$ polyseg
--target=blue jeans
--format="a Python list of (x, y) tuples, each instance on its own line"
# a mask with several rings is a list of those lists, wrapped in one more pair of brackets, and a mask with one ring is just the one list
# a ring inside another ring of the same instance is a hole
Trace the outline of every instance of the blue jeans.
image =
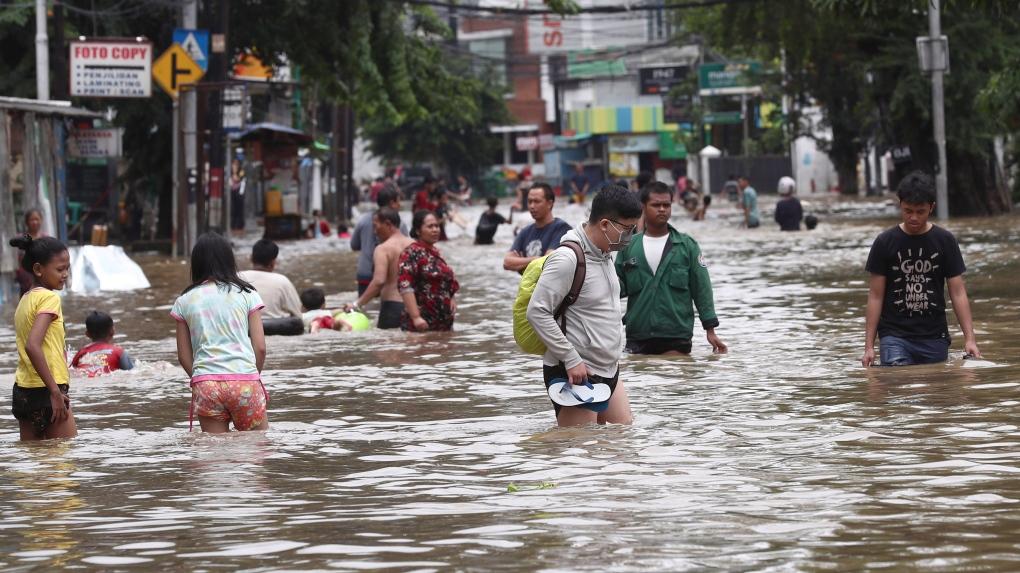
[(949, 338), (927, 339), (910, 339), (886, 335), (880, 338), (880, 361), (882, 366), (903, 366), (921, 364), (930, 364), (943, 362), (947, 361), (950, 342)]

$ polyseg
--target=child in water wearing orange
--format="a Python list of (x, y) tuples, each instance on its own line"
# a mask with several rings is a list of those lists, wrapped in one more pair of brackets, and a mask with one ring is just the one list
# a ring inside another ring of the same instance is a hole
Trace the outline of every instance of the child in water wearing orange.
[(76, 369), (81, 369), (89, 378), (119, 370), (131, 370), (134, 366), (133, 360), (123, 348), (112, 343), (115, 333), (113, 320), (108, 313), (93, 310), (85, 319), (86, 335), (92, 342), (81, 348), (72, 360), (71, 366)]
[(191, 271), (192, 283), (176, 300), (170, 314), (177, 322), (177, 350), (179, 362), (191, 379), (192, 398), (191, 417), (197, 416), (203, 432), (226, 433), (231, 422), (237, 431), (268, 429), (267, 403), (268, 396), (261, 381), (261, 374), (267, 354), (261, 312), (265, 305), (253, 286), (238, 276), (236, 262), (230, 245), (226, 239), (214, 233), (207, 233), (198, 238), (191, 255)]
[(14, 317), (18, 360), (12, 399), (12, 413), (19, 422), (20, 439), (24, 441), (74, 437), (77, 433), (75, 420), (71, 411), (69, 393), (69, 375), (65, 352), (65, 331), (60, 297), (55, 291), (62, 290), (68, 277), (70, 262), (68, 250), (64, 244), (52, 237), (33, 238), (29, 235), (10, 239), (10, 245), (22, 249), (21, 269), (32, 276), (32, 286), (19, 301)]

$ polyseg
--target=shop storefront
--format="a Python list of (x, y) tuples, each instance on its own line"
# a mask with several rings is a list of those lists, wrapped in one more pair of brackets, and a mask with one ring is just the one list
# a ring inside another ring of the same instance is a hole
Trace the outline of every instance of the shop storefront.
[(678, 165), (683, 166), (687, 153), (682, 141), (677, 137), (680, 125), (664, 122), (662, 105), (652, 106), (597, 107), (571, 111), (567, 115), (567, 128), (578, 137), (589, 137), (595, 140), (602, 140), (605, 144), (600, 147), (604, 178), (634, 178), (642, 171), (654, 172), (657, 179), (671, 181)]

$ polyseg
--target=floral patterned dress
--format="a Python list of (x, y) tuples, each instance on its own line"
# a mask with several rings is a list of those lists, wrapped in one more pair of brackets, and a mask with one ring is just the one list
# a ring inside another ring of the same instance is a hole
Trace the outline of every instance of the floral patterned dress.
[[(452, 270), (434, 247), (421, 241), (415, 241), (404, 250), (399, 258), (398, 275), (398, 289), (401, 294), (413, 292), (422, 318), (429, 323), (429, 330), (438, 331), (447, 331), (452, 329), (454, 319), (452, 300), (460, 288)], [(401, 328), (405, 330), (415, 330), (409, 315), (405, 309), (401, 317)]]

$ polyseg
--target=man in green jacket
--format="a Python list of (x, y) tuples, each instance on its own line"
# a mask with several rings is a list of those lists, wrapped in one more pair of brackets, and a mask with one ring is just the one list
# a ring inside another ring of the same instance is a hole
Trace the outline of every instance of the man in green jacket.
[(714, 332), (719, 323), (715, 312), (712, 289), (707, 268), (696, 240), (669, 225), (673, 196), (672, 187), (660, 182), (653, 182), (642, 188), (640, 196), (644, 209), (644, 232), (635, 236), (627, 248), (619, 253), (615, 264), (621, 287), (621, 297), (629, 297), (624, 321), (626, 325), (627, 351), (638, 354), (689, 354), (691, 350), (695, 304), (713, 352), (727, 353), (727, 347)]

